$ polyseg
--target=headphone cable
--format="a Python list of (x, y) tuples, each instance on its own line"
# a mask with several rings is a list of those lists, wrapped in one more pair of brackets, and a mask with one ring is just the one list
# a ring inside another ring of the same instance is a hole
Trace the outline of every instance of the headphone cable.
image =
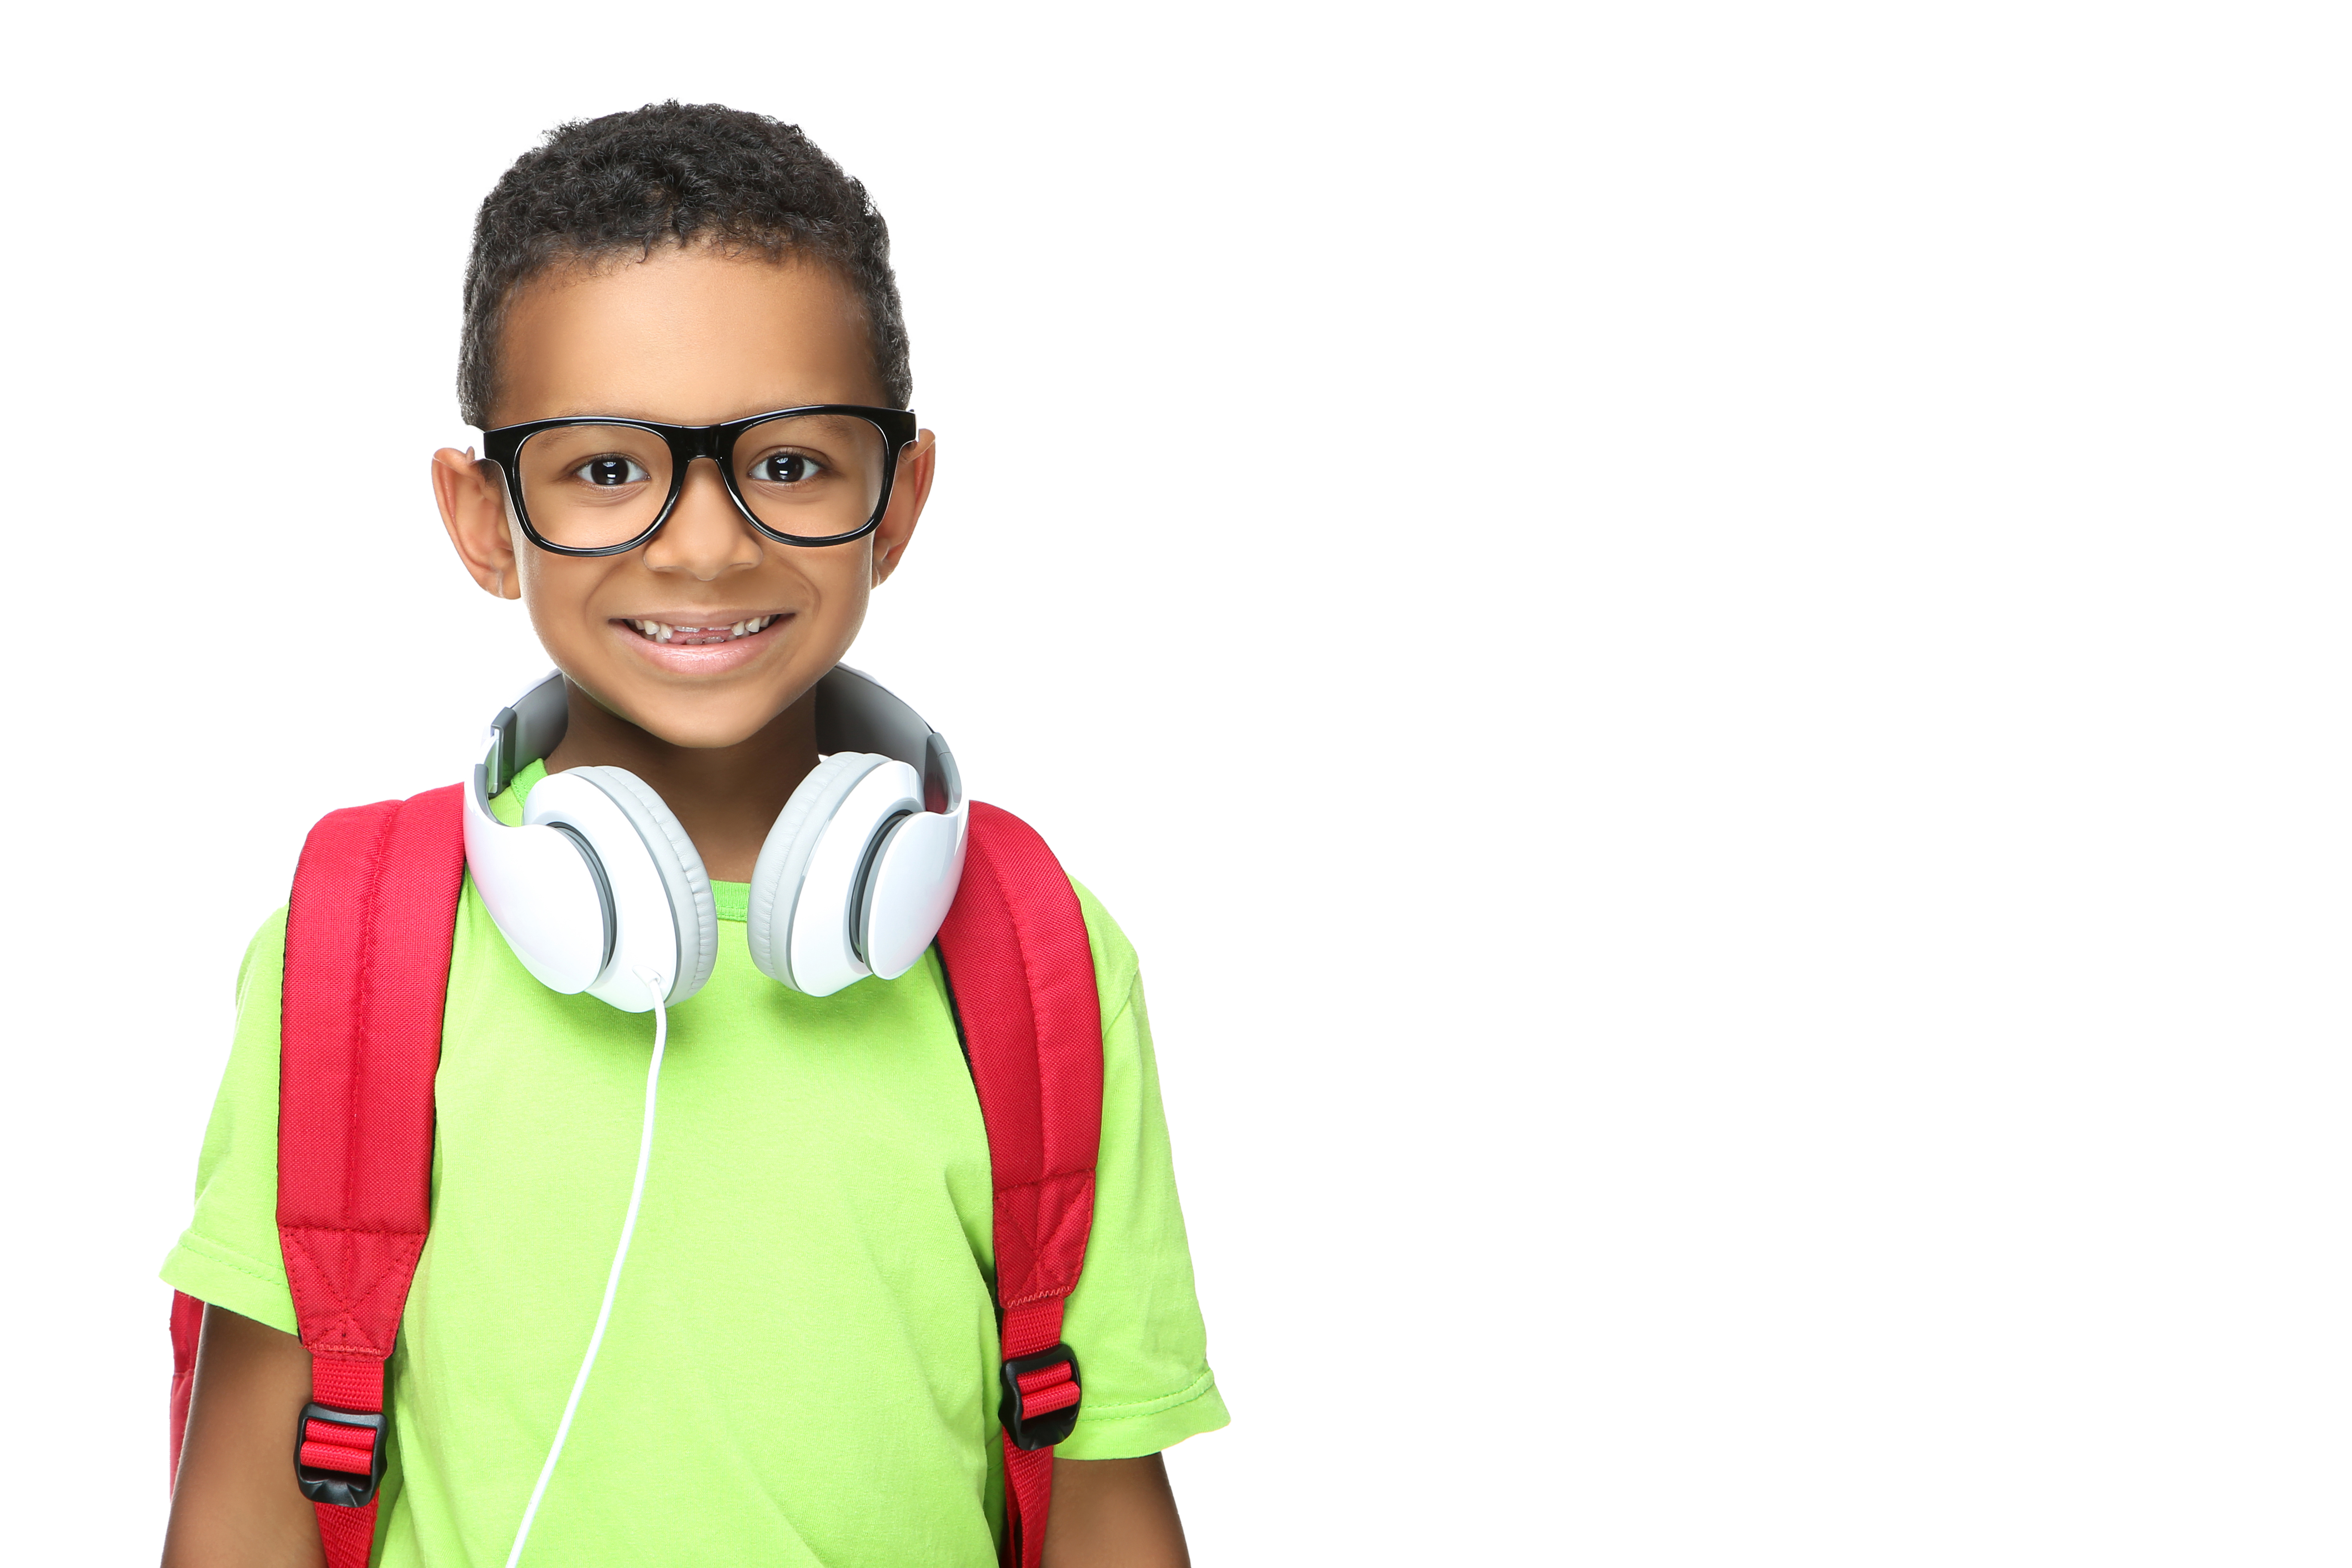
[(648, 988), (656, 1018), (655, 1040), (646, 1081), (639, 1152), (628, 1205), (596, 1321), (551, 1448), (531, 1493), (507, 1561), (507, 1568), (518, 1568), (537, 1511), (557, 1464), (604, 1335), (641, 1205), (654, 1137), (657, 1087), (667, 1043), (667, 1017), (661, 977), (640, 970), (635, 975)]

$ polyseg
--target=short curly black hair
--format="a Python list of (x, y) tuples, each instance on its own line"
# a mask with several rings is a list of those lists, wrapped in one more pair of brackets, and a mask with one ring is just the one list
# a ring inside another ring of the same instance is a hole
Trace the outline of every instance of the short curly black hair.
[(698, 239), (756, 249), (775, 259), (792, 252), (833, 267), (863, 302), (877, 378), (891, 406), (908, 407), (912, 391), (908, 333), (889, 258), (887, 227), (863, 188), (793, 126), (751, 111), (670, 101), (559, 126), (506, 172), (478, 208), (466, 278), (458, 382), (461, 416), (469, 425), (485, 429), (497, 390), (499, 338), (506, 314), (521, 286), (552, 266), (632, 252), (646, 257), (666, 238), (684, 246)]

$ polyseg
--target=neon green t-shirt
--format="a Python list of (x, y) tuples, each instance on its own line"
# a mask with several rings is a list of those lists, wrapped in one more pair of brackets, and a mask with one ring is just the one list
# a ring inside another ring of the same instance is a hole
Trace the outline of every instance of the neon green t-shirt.
[[(757, 972), (740, 931), (747, 888), (719, 883), (719, 959), (705, 989), (672, 1012), (646, 1193), (606, 1336), (524, 1556), (536, 1563), (992, 1564), (1003, 1519), (989, 1157), (978, 1102), (957, 1041), (935, 952), (897, 981), (864, 980), (825, 999), (796, 994)], [(467, 880), (458, 910), (436, 1091), (432, 1222), (391, 1365), (394, 1423), (374, 1561), (384, 1565), (503, 1563), (596, 1317), (635, 1169), (653, 1020), (546, 990), (521, 969)], [(1134, 952), (1099, 904), (1080, 888), (1105, 1019), (1105, 1102), (1093, 1233), (1063, 1336), (1083, 1366), (1083, 1412), (1060, 1456), (1099, 1459), (1150, 1454), (1228, 1419), (1206, 1358)], [(240, 972), (236, 1039), (202, 1149), (194, 1217), (162, 1270), (179, 1290), (290, 1332), (297, 1327), (274, 1228), (282, 910), (256, 934)], [(511, 822), (537, 766), (494, 805)]]

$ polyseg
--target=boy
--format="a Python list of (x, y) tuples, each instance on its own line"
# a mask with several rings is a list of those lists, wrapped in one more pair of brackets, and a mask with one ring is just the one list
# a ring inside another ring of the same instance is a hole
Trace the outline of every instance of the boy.
[[(719, 933), (709, 983), (675, 1007), (641, 1214), (598, 1358), (524, 1547), (524, 1561), (579, 1563), (985, 1563), (1001, 1550), (1003, 1483), (995, 1427), (996, 1323), (987, 1279), (990, 1155), (937, 958), (814, 997), (762, 975), (745, 949), (746, 889), (777, 814), (818, 762), (814, 687), (849, 650), (872, 590), (902, 563), (935, 472), (933, 436), (922, 430), (899, 451), (879, 518), (845, 542), (787, 542), (708, 461), (688, 463), (673, 508), (645, 537), (569, 554), (515, 511), (499, 466), (444, 449), (431, 475), (450, 542), (481, 588), (523, 604), (565, 684), (562, 741), (492, 803), (508, 824), (540, 781), (576, 766), (623, 766), (657, 792), (708, 869)], [(481, 207), (467, 279), (460, 385), (467, 420), (486, 431), (593, 414), (698, 427), (813, 405), (907, 408), (908, 353), (883, 225), (855, 183), (789, 126), (738, 110), (669, 103), (561, 128), (505, 175)], [(402, 1320), (373, 1559), (383, 1565), (505, 1560), (590, 1336), (636, 1155), (648, 1019), (540, 984), (509, 951), (470, 876), (459, 900), (436, 1087), (431, 1230)], [(1080, 889), (1103, 1013), (1103, 1118), (1092, 1236), (1063, 1334), (1086, 1368), (1078, 1425), (1055, 1451), (1046, 1563), (1176, 1564), (1186, 1559), (1159, 1450), (1226, 1420), (1205, 1356), (1132, 950)], [(166, 1280), (208, 1305), (164, 1558), (167, 1568), (320, 1563), (315, 1511), (296, 1488), (289, 1438), (311, 1389), (274, 1226), (283, 912), (257, 935), (241, 972), (236, 1043), (204, 1145), (195, 1219), (163, 1267)], [(599, 505), (648, 481), (625, 454), (593, 453), (561, 476)], [(781, 494), (824, 468), (783, 447), (755, 459)]]

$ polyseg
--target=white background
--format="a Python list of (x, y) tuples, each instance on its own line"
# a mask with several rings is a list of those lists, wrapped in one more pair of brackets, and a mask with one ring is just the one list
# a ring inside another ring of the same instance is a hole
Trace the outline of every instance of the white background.
[(1200, 1562), (2320, 1563), (2351, 1553), (2346, 1106), (2347, 135), (2346, 39), (2321, 5), (803, 7), (715, 5), (39, 9), (7, 25), (7, 1016), (0, 1507), (12, 1562), (150, 1560), (163, 1512), (164, 1287), (227, 1034), (234, 966), (320, 813), (452, 780), (485, 715), (541, 665), (521, 617), (461, 577), (429, 503), (427, 454), (465, 440), (451, 387), (470, 212), (501, 169), (555, 122), (678, 95), (793, 119), (866, 184), (891, 223), (940, 479), (924, 530), (856, 653), (950, 734), (975, 789), (1035, 821), (1143, 952), (1212, 1352), (1236, 1419), (1170, 1457)]

